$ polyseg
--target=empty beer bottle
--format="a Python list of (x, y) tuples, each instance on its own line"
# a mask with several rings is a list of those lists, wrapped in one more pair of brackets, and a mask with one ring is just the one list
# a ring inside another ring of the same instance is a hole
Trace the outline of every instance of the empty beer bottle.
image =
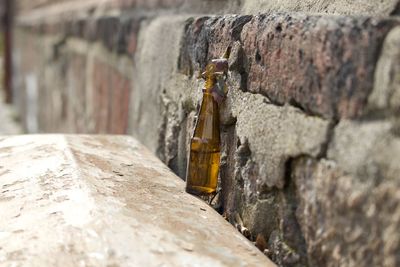
[(214, 194), (217, 188), (220, 159), (220, 129), (218, 103), (224, 98), (227, 90), (225, 83), (228, 67), (227, 57), (230, 55), (228, 49), (223, 58), (213, 60), (207, 66), (205, 72), (201, 75), (205, 80), (205, 87), (203, 90), (203, 96), (194, 131), (190, 146), (190, 152), (187, 171), (186, 182), (186, 192), (200, 196), (208, 196)]

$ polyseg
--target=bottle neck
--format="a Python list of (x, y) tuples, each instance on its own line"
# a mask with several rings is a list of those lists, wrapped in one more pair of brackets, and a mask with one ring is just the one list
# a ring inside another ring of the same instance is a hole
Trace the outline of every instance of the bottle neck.
[(205, 88), (202, 89), (203, 95), (204, 96), (212, 96), (212, 95), (211, 91)]
[(203, 102), (206, 101), (208, 103), (216, 103), (216, 102), (212, 93), (206, 89), (202, 89), (203, 95), (202, 100), (203, 98)]

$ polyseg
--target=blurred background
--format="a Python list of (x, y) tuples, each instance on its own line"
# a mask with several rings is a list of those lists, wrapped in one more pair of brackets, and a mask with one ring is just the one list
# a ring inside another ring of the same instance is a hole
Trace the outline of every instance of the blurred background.
[(1, 123), (0, 130), (0, 134), (15, 134), (22, 133), (23, 130), (19, 122), (18, 114), (11, 104), (12, 102), (12, 58), (11, 54), (12, 38), (12, 21), (14, 12), (13, 1), (1, 1), (0, 4), (1, 24), (0, 49), (1, 58), (0, 59), (0, 76), (1, 82), (0, 103), (0, 119)]

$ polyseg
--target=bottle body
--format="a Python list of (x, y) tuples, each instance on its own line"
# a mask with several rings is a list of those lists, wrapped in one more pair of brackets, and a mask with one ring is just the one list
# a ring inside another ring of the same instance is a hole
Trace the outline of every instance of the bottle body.
[(220, 161), (220, 139), (219, 118), (218, 105), (211, 94), (203, 89), (203, 97), (194, 132), (190, 145), (190, 152), (187, 171), (186, 182), (186, 191), (192, 194), (199, 195), (209, 195), (215, 193), (217, 187)]

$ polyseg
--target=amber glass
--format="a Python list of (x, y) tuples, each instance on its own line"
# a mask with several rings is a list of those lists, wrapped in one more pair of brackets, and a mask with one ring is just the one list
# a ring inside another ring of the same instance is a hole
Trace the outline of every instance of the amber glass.
[(203, 89), (203, 97), (194, 132), (190, 145), (190, 153), (187, 172), (186, 183), (186, 191), (192, 194), (199, 195), (209, 195), (214, 193), (217, 187), (220, 159), (220, 139), (219, 118), (218, 105), (209, 90)]

